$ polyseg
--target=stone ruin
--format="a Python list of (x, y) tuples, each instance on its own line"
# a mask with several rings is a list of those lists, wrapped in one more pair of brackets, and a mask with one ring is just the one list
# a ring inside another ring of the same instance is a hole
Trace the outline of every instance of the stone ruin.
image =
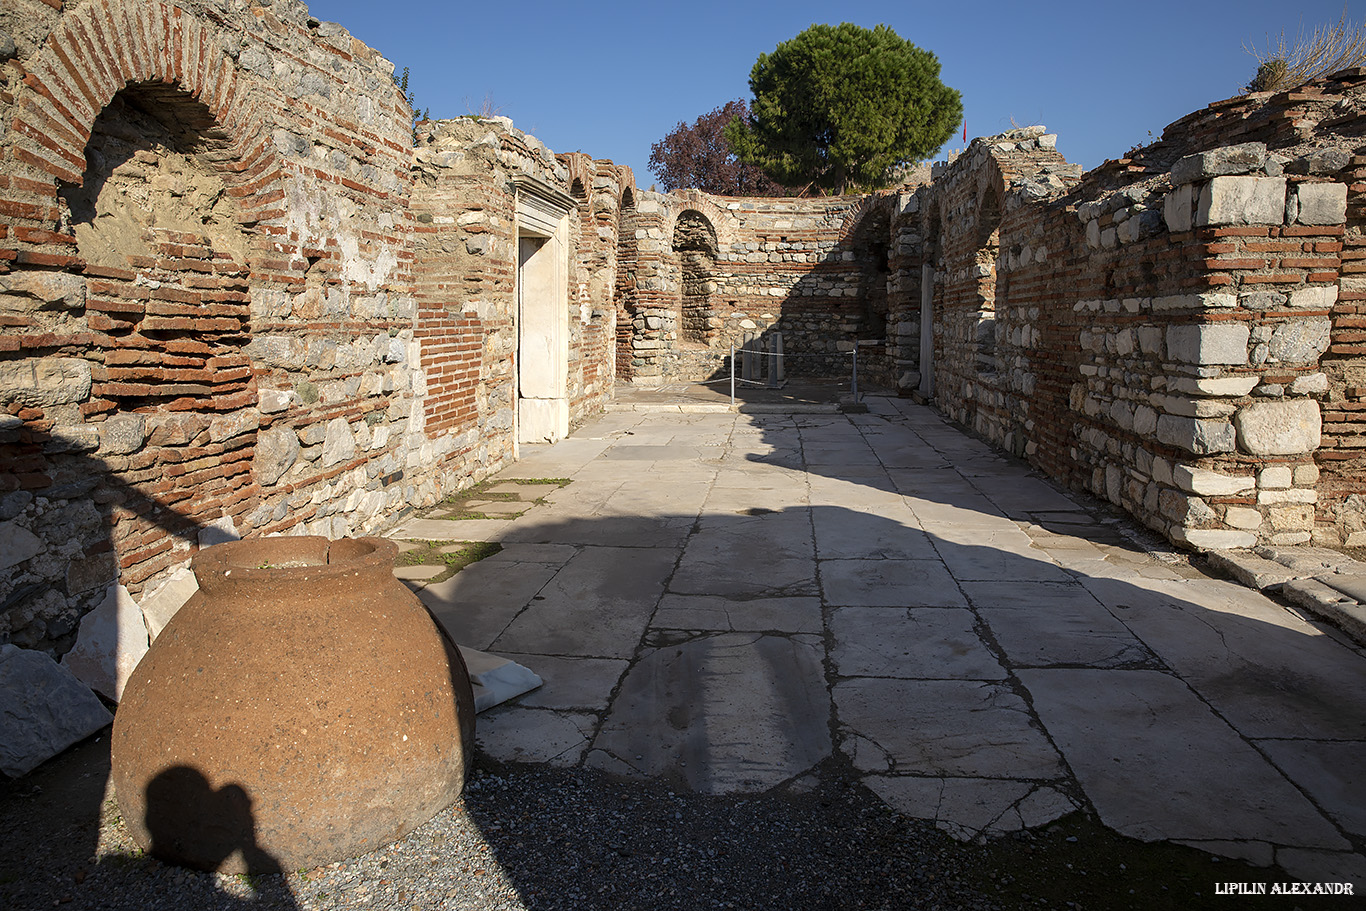
[(373, 534), (512, 463), (522, 444), (556, 440), (611, 399), (615, 382), (648, 385), (717, 376), (733, 344), (781, 331), (793, 374), (844, 376), (854, 349), (869, 380), (922, 400), (1053, 478), (1111, 502), (1174, 541), (1196, 548), (1366, 543), (1366, 264), (1366, 70), (1347, 71), (1287, 93), (1247, 95), (1214, 104), (1169, 126), (1159, 141), (1082, 174), (1040, 126), (974, 140), (960, 155), (890, 193), (811, 199), (750, 199), (641, 191), (630, 169), (580, 153), (556, 154), (500, 117), (412, 124), (391, 62), (296, 0), (16, 0), (0, 10), (0, 644), (66, 656), (88, 617), (140, 610), (151, 635), (188, 594), (186, 564), (200, 546), (240, 536)]

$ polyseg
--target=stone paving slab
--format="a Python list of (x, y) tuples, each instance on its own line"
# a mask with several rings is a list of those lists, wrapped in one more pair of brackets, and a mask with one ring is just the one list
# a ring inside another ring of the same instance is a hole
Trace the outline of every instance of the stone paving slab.
[(948, 571), (941, 562), (931, 560), (840, 559), (820, 561), (821, 581), (827, 603), (842, 606), (921, 607), (967, 607), (967, 603)]
[(1264, 842), (1268, 844), (1346, 850), (1351, 846), (1290, 782), (1212, 711), (1180, 679), (1151, 670), (1047, 669), (1018, 672), (1044, 725), (1063, 753), (1106, 825), (1125, 835), (1146, 841), (1178, 839)]
[(484, 542), (497, 541), (512, 528), (512, 519), (470, 519), (466, 520), (414, 519), (405, 523), (389, 536), (396, 538), (410, 540), (442, 540)]
[(716, 596), (667, 594), (662, 599), (651, 624), (654, 629), (723, 632), (752, 632), (775, 631), (818, 634), (823, 632), (821, 601), (815, 597), (769, 598), (748, 598), (740, 600)]
[(1025, 781), (971, 778), (954, 778), (868, 775), (862, 781), (888, 804), (906, 815), (935, 822), (936, 826), (963, 842), (979, 836), (999, 835), (1043, 826), (1078, 809), (1076, 802), (1053, 787)]
[(506, 653), (521, 664), (534, 665), (535, 671), (543, 680), (543, 686), (517, 700), (520, 707), (578, 711), (604, 711), (610, 706), (610, 696), (630, 663), (624, 659), (606, 659)]
[(1116, 667), (1154, 661), (1154, 656), (1130, 630), (1104, 610), (1086, 588), (1074, 581), (1066, 583), (1008, 582), (963, 583), (963, 590), (1015, 667), (1069, 666)]
[[(503, 654), (540, 676), (544, 685), (480, 716), (479, 747), (493, 758), (596, 768), (714, 793), (808, 786), (822, 778), (835, 749), (888, 805), (964, 839), (1042, 825), (1083, 805), (1121, 831), (1285, 867), (1294, 876), (1366, 876), (1366, 861), (1342, 835), (1363, 836), (1362, 751), (1366, 746), (1366, 658), (1261, 594), (1211, 579), (1122, 522), (1058, 491), (1019, 462), (961, 434), (930, 410), (896, 399), (870, 398), (869, 413), (856, 415), (614, 414), (586, 423), (570, 441), (522, 447), (523, 459), (498, 478), (566, 477), (569, 486), (534, 488), (547, 502), (487, 530), (504, 550), (419, 593), (462, 644)], [(1343, 570), (1341, 554), (1257, 553), (1306, 576)], [(476, 523), (414, 519), (424, 539), (476, 540)]]
[(1213, 580), (1170, 582), (1151, 579), (1141, 586), (1110, 580), (1087, 579), (1082, 583), (1108, 605), (1114, 605), (1115, 615), (1244, 734), (1256, 738), (1283, 737), (1366, 740), (1366, 701), (1342, 698), (1344, 693), (1360, 690), (1364, 681), (1362, 657), (1256, 592), (1234, 584)]
[(802, 774), (830, 754), (829, 715), (819, 637), (731, 633), (703, 637), (648, 652), (629, 671), (588, 757), (588, 765), (621, 773), (682, 779), (694, 790), (712, 794), (764, 790)]
[(847, 508), (816, 507), (812, 512), (817, 556), (821, 560), (868, 558), (910, 560), (934, 560), (939, 557), (928, 534), (920, 529), (914, 513), (898, 499), (873, 513)]
[(975, 631), (976, 617), (970, 610), (955, 608), (927, 608), (907, 609), (902, 615), (890, 613), (887, 608), (843, 607), (831, 609), (829, 623), (834, 642), (830, 655), (839, 676), (848, 677), (864, 676), (915, 679), (955, 679), (1000, 680), (1007, 676), (1006, 671)]
[(604, 547), (586, 548), (556, 574), (495, 641), (496, 650), (516, 653), (607, 658), (629, 658), (633, 654), (658, 603), (676, 559), (676, 552), (667, 548), (622, 548)]
[(1366, 835), (1366, 777), (1362, 773), (1366, 766), (1366, 743), (1311, 740), (1260, 740), (1255, 743), (1281, 771), (1303, 788), (1307, 794), (1347, 831), (1359, 836)]
[(1007, 579), (1034, 582), (1069, 582), (1073, 577), (1053, 562), (1045, 552), (1033, 547), (1031, 539), (1018, 528), (967, 531), (958, 529), (934, 530), (932, 521), (922, 516), (922, 522), (931, 522), (928, 526), (937, 551), (952, 576), (960, 582)]
[(844, 749), (856, 769), (867, 772), (938, 776), (1031, 779), (1058, 779), (1064, 774), (1059, 755), (1035, 723), (1025, 701), (1000, 682), (857, 678), (836, 684), (833, 693), (840, 724), (846, 735)]
[(486, 754), (499, 761), (543, 763), (552, 766), (571, 767), (582, 763), (598, 719), (592, 714), (559, 712), (515, 706), (504, 706), (481, 715), (476, 728), (476, 743)]
[(557, 567), (540, 564), (520, 564), (496, 563), (485, 560), (467, 567), (446, 581), (426, 585), (417, 595), (457, 643), (487, 651), (513, 620), (556, 575)]

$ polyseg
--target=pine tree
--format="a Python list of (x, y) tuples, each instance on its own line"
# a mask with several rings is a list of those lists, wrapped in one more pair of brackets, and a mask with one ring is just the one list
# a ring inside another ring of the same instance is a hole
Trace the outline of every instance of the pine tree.
[(897, 169), (930, 157), (953, 133), (962, 119), (961, 95), (939, 81), (939, 60), (882, 25), (870, 30), (846, 22), (838, 26), (814, 25), (768, 54), (761, 54), (751, 72), (750, 87), (754, 97), (750, 118), (732, 123), (724, 133), (740, 160), (760, 166), (775, 182), (789, 187), (812, 186), (835, 192), (886, 185)]

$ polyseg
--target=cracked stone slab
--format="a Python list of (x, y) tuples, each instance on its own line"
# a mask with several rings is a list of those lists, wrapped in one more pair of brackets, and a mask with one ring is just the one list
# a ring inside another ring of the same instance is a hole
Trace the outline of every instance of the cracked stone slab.
[(1334, 740), (1366, 740), (1366, 692), (1362, 688), (1362, 657), (1267, 597), (1233, 583), (1207, 579), (1180, 581), (1146, 580), (1142, 586), (1121, 581), (1090, 578), (1080, 581), (1197, 693), (1212, 704), (1240, 733), (1253, 738), (1304, 738)]
[(1287, 780), (1175, 676), (1144, 670), (1043, 669), (1018, 671), (1039, 716), (1106, 825), (1125, 835), (1145, 841), (1174, 840), (1256, 841), (1301, 847), (1350, 850), (1350, 844)]
[(668, 594), (662, 599), (650, 626), (657, 629), (732, 632), (754, 632), (773, 631), (820, 634), (823, 630), (820, 598), (813, 597), (775, 598), (728, 598), (720, 596)]
[(674, 565), (676, 550), (666, 548), (620, 547), (588, 547), (561, 568), (495, 641), (498, 652), (608, 658), (631, 658), (661, 597)]
[(834, 642), (830, 655), (838, 674), (845, 677), (896, 677), (900, 678), (1000, 680), (1006, 677), (1006, 672), (974, 630), (975, 618), (971, 611), (959, 608), (922, 608), (900, 611), (877, 607), (844, 607), (831, 610), (830, 627)]
[(579, 765), (587, 748), (598, 718), (590, 714), (559, 712), (543, 709), (505, 706), (480, 716), (476, 729), (476, 744), (485, 754), (498, 761), (540, 763), (562, 767)]
[(1153, 656), (1131, 631), (1111, 615), (1090, 592), (1074, 581), (1066, 584), (1021, 582), (963, 583), (963, 589), (982, 617), (1013, 666), (1086, 665), (1108, 667), (1151, 661)]
[(820, 561), (821, 582), (827, 604), (845, 606), (918, 607), (967, 607), (967, 603), (954, 580), (938, 560), (897, 560), (846, 559)]
[(1013, 580), (1035, 582), (1068, 582), (1073, 578), (1043, 551), (1032, 546), (1032, 540), (1019, 528), (983, 531), (930, 525), (932, 539), (948, 571), (959, 581), (978, 581)]
[(907, 816), (933, 821), (937, 827), (959, 841), (969, 841), (979, 836), (994, 836), (1043, 826), (1079, 809), (1074, 801), (1055, 788), (1027, 781), (971, 778), (952, 778), (869, 775), (861, 780), (887, 804)]
[(1256, 743), (1283, 773), (1303, 789), (1321, 807), (1347, 831), (1355, 835), (1366, 835), (1366, 780), (1360, 772), (1366, 765), (1366, 741), (1263, 740)]
[(936, 776), (1035, 779), (1059, 778), (1064, 773), (1057, 753), (1036, 724), (1026, 703), (1006, 685), (988, 682), (857, 678), (838, 683), (832, 690), (845, 741), (843, 748), (859, 771)]
[(914, 560), (937, 560), (938, 556), (927, 533), (921, 530), (913, 512), (896, 496), (896, 503), (876, 512), (857, 511), (847, 507), (816, 506), (812, 511), (817, 555), (821, 560), (859, 558)]
[(520, 707), (599, 712), (608, 709), (611, 694), (628, 667), (627, 660), (536, 655), (532, 656), (510, 655), (518, 660), (534, 664), (537, 675), (544, 681), (543, 685), (520, 698), (518, 703)]
[(1281, 848), (1276, 851), (1276, 863), (1294, 878), (1306, 883), (1335, 882), (1349, 882), (1357, 884), (1356, 892), (1360, 892), (1362, 883), (1366, 883), (1366, 857), (1357, 853), (1325, 851), (1294, 848)]
[(587, 765), (619, 773), (681, 780), (693, 791), (714, 794), (767, 790), (805, 772), (830, 755), (829, 704), (822, 664), (823, 650), (820, 637), (730, 633), (696, 638), (677, 645), (650, 650), (630, 669), (594, 743)]
[(754, 597), (771, 596), (780, 597), (813, 596), (818, 593), (815, 578), (814, 545), (809, 517), (805, 508), (748, 517), (734, 516), (704, 516), (698, 523), (700, 530), (690, 537), (670, 584), (672, 593)]
[(470, 565), (445, 581), (426, 585), (417, 595), (454, 641), (479, 649), (488, 649), (513, 620), (555, 575), (556, 567), (540, 564), (494, 563), (487, 560)]
[(1010, 472), (1006, 477), (974, 477), (974, 485), (1002, 511), (1011, 516), (1023, 518), (1032, 513), (1043, 512), (1064, 512), (1078, 509), (1076, 501), (1041, 479), (1019, 474), (1018, 470)]
[(1248, 551), (1212, 551), (1205, 556), (1211, 567), (1247, 586), (1261, 591), (1271, 589), (1273, 590), (1295, 578), (1295, 574), (1278, 562), (1266, 559)]
[(526, 515), (497, 539), (505, 543), (556, 544), (614, 547), (677, 547), (684, 542), (694, 521), (692, 516), (656, 516), (632, 514), (616, 515), (599, 513), (579, 518), (564, 518), (557, 508), (548, 508), (536, 519)]

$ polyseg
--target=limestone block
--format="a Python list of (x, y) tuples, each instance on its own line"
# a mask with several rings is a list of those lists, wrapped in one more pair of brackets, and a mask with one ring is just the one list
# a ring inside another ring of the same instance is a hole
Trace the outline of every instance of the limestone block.
[(352, 459), (356, 452), (355, 438), (346, 419), (338, 416), (327, 423), (323, 442), (322, 467), (327, 468)]
[(1208, 378), (1174, 377), (1169, 380), (1168, 389), (1173, 392), (1206, 396), (1225, 397), (1239, 397), (1247, 395), (1259, 383), (1258, 376), (1229, 376)]
[(1262, 525), (1263, 517), (1259, 510), (1247, 507), (1230, 506), (1226, 509), (1224, 520), (1226, 524), (1235, 529), (1254, 531)]
[(191, 412), (173, 412), (147, 415), (147, 435), (146, 445), (155, 446), (174, 446), (190, 444), (209, 425), (210, 417)]
[(208, 428), (210, 439), (215, 442), (221, 442), (257, 430), (260, 424), (259, 412), (254, 409), (243, 408), (226, 415), (221, 415), (212, 419)]
[(0, 569), (8, 569), (35, 556), (43, 550), (43, 542), (26, 528), (13, 521), (0, 522)]
[(1234, 476), (1186, 465), (1177, 465), (1172, 472), (1174, 482), (1184, 491), (1203, 496), (1226, 496), (1251, 491), (1256, 488), (1256, 480), (1252, 475)]
[(30, 313), (41, 310), (77, 310), (85, 305), (86, 297), (85, 277), (70, 273), (42, 271), (22, 271), (0, 275), (0, 312)]
[(149, 644), (147, 630), (142, 612), (122, 585), (112, 585), (102, 603), (82, 619), (76, 644), (62, 662), (86, 685), (115, 702), (121, 701), (124, 684), (148, 649)]
[(0, 644), (0, 703), (5, 707), (0, 713), (0, 772), (12, 777), (24, 776), (43, 762), (109, 724), (113, 718), (88, 687), (75, 677), (69, 669), (57, 663), (44, 653)]
[(1154, 395), (1149, 399), (1154, 406), (1169, 414), (1179, 415), (1206, 419), (1230, 417), (1236, 410), (1236, 405), (1221, 399), (1213, 399), (1182, 396)]
[(1290, 467), (1281, 465), (1264, 468), (1259, 472), (1257, 484), (1261, 489), (1280, 489), (1289, 488), (1292, 483), (1292, 472)]
[(1297, 222), (1306, 225), (1336, 225), (1346, 223), (1347, 185), (1340, 183), (1299, 184), (1295, 191), (1298, 207)]
[(1248, 361), (1249, 326), (1240, 322), (1222, 322), (1171, 326), (1167, 331), (1167, 353), (1169, 359), (1182, 363), (1198, 365), (1245, 365)]
[(1293, 308), (1328, 310), (1336, 303), (1338, 296), (1338, 287), (1334, 285), (1321, 286), (1310, 286), (1289, 292), (1289, 306)]
[(1199, 226), (1240, 224), (1277, 225), (1283, 223), (1285, 214), (1286, 178), (1266, 178), (1247, 176), (1221, 176), (1214, 178), (1202, 188), (1196, 213), (1195, 224)]
[(140, 606), (150, 640), (154, 641), (171, 618), (198, 589), (197, 582), (190, 568), (182, 568), (178, 570), (149, 597), (144, 599)]
[(274, 426), (258, 435), (255, 455), (253, 461), (253, 472), (259, 485), (273, 485), (297, 460), (301, 448), (298, 435), (295, 430), (287, 426)]
[(1321, 437), (1321, 415), (1318, 403), (1311, 399), (1291, 399), (1293, 400), (1254, 403), (1241, 408), (1234, 418), (1239, 448), (1252, 455), (1291, 455), (1311, 452), (1319, 448)]
[(1201, 550), (1215, 550), (1248, 548), (1256, 544), (1257, 536), (1249, 531), (1210, 529), (1191, 529), (1178, 527), (1171, 530), (1171, 536), (1173, 540)]
[(1320, 470), (1317, 465), (1311, 463), (1300, 465), (1295, 467), (1293, 473), (1293, 479), (1295, 484), (1301, 486), (1312, 486), (1318, 483), (1320, 475)]
[(1317, 503), (1317, 491), (1310, 488), (1290, 488), (1288, 489), (1265, 489), (1258, 492), (1257, 499), (1258, 505), (1310, 504)]
[(0, 363), (0, 404), (15, 403), (32, 407), (46, 407), (54, 405), (82, 402), (89, 398), (92, 380), (90, 362), (75, 358), (31, 358)]
[(1268, 158), (1265, 143), (1249, 142), (1190, 155), (1178, 160), (1171, 169), (1171, 180), (1174, 185), (1183, 185), (1210, 177), (1224, 175), (1247, 174), (1262, 168)]
[(1135, 433), (1145, 437), (1151, 435), (1156, 429), (1158, 418), (1158, 412), (1148, 405), (1140, 405), (1134, 410), (1133, 429)]
[(1191, 526), (1209, 523), (1216, 520), (1217, 516), (1204, 499), (1184, 494), (1167, 488), (1159, 494), (1159, 509), (1162, 514), (1183, 526)]
[(1192, 185), (1187, 184), (1175, 187), (1164, 199), (1163, 210), (1164, 219), (1170, 232), (1175, 233), (1188, 231), (1192, 228), (1194, 195)]
[(1290, 385), (1289, 390), (1294, 395), (1313, 395), (1326, 393), (1328, 389), (1328, 383), (1327, 376), (1322, 373), (1315, 373), (1295, 378)]
[(1269, 354), (1275, 360), (1286, 363), (1314, 363), (1328, 349), (1331, 327), (1331, 321), (1324, 316), (1288, 321), (1275, 328), (1269, 343)]
[(1159, 440), (1170, 445), (1178, 446), (1197, 455), (1234, 451), (1236, 444), (1235, 427), (1226, 421), (1215, 421), (1172, 415), (1163, 415), (1158, 418), (1157, 435)]
[(1303, 532), (1312, 530), (1315, 524), (1314, 509), (1313, 504), (1293, 504), (1270, 508), (1267, 512), (1267, 519), (1271, 529), (1277, 532)]
[(1173, 466), (1167, 459), (1160, 457), (1154, 457), (1152, 465), (1152, 476), (1155, 482), (1162, 485), (1166, 485), (1174, 483), (1173, 472)]

